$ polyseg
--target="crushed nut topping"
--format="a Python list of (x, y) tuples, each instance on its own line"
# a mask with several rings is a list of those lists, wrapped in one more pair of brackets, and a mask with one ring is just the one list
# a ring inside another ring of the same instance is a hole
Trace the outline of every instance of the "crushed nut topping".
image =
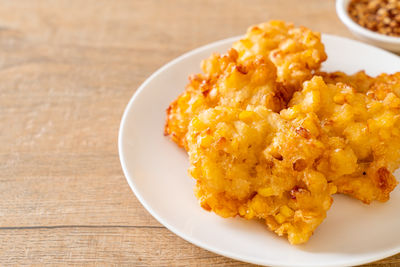
[(351, 0), (348, 8), (348, 12), (350, 16), (355, 22), (364, 27), (368, 29), (385, 35), (392, 36), (400, 37), (400, 0)]

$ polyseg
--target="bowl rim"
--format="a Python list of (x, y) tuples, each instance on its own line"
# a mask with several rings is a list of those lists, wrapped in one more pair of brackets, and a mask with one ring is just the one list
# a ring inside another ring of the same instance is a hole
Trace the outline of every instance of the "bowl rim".
[(397, 37), (389, 36), (372, 31), (363, 27), (352, 20), (347, 11), (347, 8), (349, 4), (350, 0), (336, 0), (336, 9), (338, 16), (343, 23), (351, 30), (358, 34), (373, 40), (400, 45), (400, 37)]

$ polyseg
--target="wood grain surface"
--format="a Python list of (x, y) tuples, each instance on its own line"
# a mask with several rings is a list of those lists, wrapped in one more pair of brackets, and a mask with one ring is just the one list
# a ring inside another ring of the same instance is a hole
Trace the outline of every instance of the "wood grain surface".
[[(154, 266), (251, 266), (212, 253), (196, 247), (177, 237), (153, 219), (133, 195), (123, 175), (118, 158), (117, 139), (119, 125), (123, 110), (138, 86), (154, 71), (175, 57), (196, 47), (224, 38), (244, 33), (249, 25), (271, 19), (282, 19), (306, 26), (322, 32), (352, 37), (336, 16), (333, 0), (253, 0), (249, 1), (227, 0), (151, 0), (135, 1), (71, 0), (45, 1), (19, 0), (15, 1), (0, 1), (0, 154), (0, 215), (0, 266), (27, 265)], [(400, 266), (400, 255), (367, 265), (370, 266)]]

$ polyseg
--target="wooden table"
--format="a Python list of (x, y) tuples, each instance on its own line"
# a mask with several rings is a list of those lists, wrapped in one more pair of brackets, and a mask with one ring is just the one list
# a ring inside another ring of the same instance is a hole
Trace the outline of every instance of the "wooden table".
[[(0, 126), (0, 189), (2, 200), (0, 204), (0, 265), (63, 265), (200, 266), (249, 266), (209, 252), (187, 243), (162, 226), (145, 210), (132, 193), (123, 175), (118, 158), (117, 137), (120, 119), (128, 101), (139, 85), (155, 70), (177, 56), (196, 47), (224, 38), (244, 33), (248, 25), (276, 18), (311, 27), (318, 31), (352, 37), (336, 16), (333, 0), (297, 0), (275, 1), (269, 0), (235, 1), (226, 0), (120, 1), (91, 0), (87, 1), (53, 0), (43, 1), (21, 0), (17, 1), (0, 1)], [(399, 254), (368, 266), (400, 266)]]

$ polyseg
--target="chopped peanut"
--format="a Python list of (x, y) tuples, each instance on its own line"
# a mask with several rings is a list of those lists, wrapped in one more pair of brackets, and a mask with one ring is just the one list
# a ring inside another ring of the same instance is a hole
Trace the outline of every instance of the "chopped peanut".
[(351, 0), (348, 8), (348, 12), (351, 18), (360, 25), (372, 31), (391, 36), (400, 36), (400, 1), (374, 0)]

